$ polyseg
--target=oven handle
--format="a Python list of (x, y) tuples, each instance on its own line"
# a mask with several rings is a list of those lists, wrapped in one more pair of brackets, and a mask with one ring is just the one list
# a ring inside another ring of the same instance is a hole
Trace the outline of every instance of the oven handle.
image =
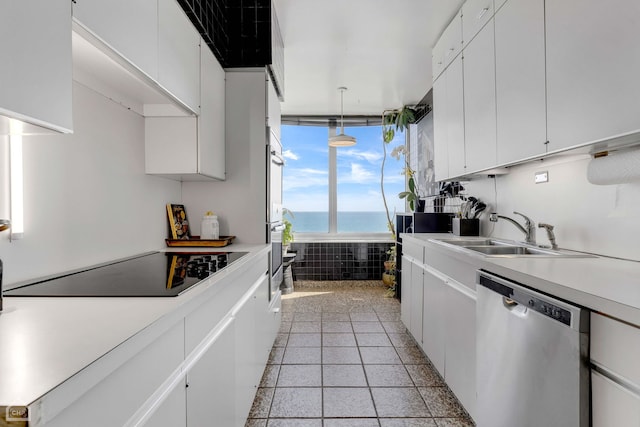
[(273, 232), (280, 232), (285, 230), (285, 226), (284, 224), (281, 224), (273, 226), (271, 228), (272, 233)]
[(271, 150), (270, 152), (271, 156), (271, 161), (276, 165), (280, 166), (284, 166), (285, 162), (283, 158), (279, 155), (277, 154), (275, 150)]

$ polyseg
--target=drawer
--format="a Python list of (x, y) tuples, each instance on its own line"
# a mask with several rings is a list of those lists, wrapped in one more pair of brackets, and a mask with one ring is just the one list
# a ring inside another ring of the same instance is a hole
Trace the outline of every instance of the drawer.
[(402, 255), (410, 257), (414, 259), (419, 263), (424, 263), (424, 245), (406, 239), (403, 241), (402, 250)]
[(483, 27), (490, 21), (494, 14), (494, 4), (493, 0), (467, 0), (462, 7), (462, 22), (463, 44), (465, 47)]
[(640, 425), (640, 397), (611, 380), (595, 371), (592, 371), (591, 379), (592, 383), (592, 427), (607, 427), (611, 426), (622, 427), (636, 427)]
[(435, 81), (446, 68), (461, 51), (462, 49), (462, 23), (460, 11), (458, 12), (443, 33), (433, 49), (432, 54), (432, 60), (433, 80)]
[(620, 376), (640, 387), (640, 363), (638, 363), (638, 355), (640, 355), (640, 328), (626, 324), (596, 313), (591, 313), (591, 360), (595, 363), (601, 365), (616, 375)]

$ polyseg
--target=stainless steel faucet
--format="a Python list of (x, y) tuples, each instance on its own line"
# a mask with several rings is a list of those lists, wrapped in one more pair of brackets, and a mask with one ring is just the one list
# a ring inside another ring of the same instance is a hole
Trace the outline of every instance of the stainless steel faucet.
[(538, 226), (540, 228), (544, 228), (546, 229), (548, 238), (551, 244), (552, 249), (556, 250), (558, 247), (555, 236), (553, 230), (554, 230), (554, 226), (549, 224), (543, 223), (539, 223)]
[(523, 226), (512, 218), (505, 216), (499, 215), (496, 213), (490, 213), (490, 222), (497, 222), (499, 218), (506, 220), (510, 222), (520, 230), (525, 236), (525, 242), (531, 244), (536, 245), (536, 227), (534, 222), (530, 218), (523, 214), (515, 211), (512, 213), (519, 215), (523, 217), (525, 221), (525, 225)]

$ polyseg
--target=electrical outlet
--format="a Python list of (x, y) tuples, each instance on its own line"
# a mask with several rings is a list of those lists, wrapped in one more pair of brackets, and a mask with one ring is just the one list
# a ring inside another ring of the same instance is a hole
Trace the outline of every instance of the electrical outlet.
[(541, 172), (536, 172), (534, 176), (534, 182), (537, 184), (541, 183), (545, 183), (549, 181), (548, 171), (543, 171)]

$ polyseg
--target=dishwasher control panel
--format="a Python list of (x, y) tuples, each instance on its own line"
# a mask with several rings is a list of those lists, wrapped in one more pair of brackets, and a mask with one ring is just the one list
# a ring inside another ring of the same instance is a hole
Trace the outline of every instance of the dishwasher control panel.
[(478, 277), (478, 284), (479, 284), (493, 291), (514, 302), (525, 306), (529, 309), (551, 318), (568, 326), (571, 326), (572, 315), (571, 311), (545, 299), (537, 294), (533, 296), (533, 292), (528, 292), (521, 289), (520, 286), (514, 286), (509, 282), (500, 278), (492, 277), (481, 273)]

